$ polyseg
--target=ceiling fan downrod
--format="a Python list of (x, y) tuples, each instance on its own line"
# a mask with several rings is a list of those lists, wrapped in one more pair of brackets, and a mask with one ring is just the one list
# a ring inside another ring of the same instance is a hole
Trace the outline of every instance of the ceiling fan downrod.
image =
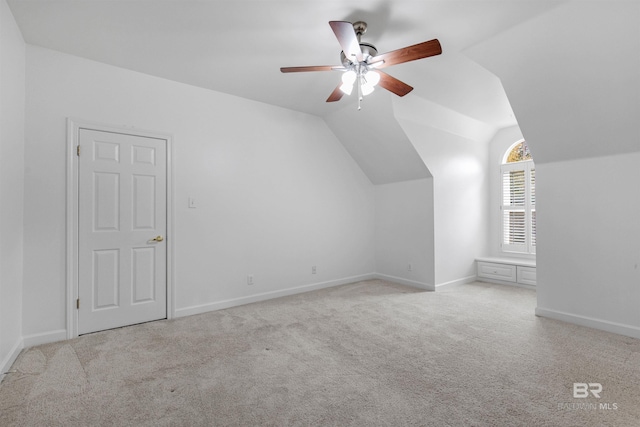
[(366, 33), (367, 29), (367, 23), (363, 21), (358, 21), (352, 24), (357, 38), (358, 43), (361, 43), (361, 38), (362, 34)]
[(361, 102), (363, 98), (362, 91), (362, 76), (359, 72), (358, 75), (357, 81), (358, 93), (358, 106), (357, 108), (359, 112), (361, 109)]

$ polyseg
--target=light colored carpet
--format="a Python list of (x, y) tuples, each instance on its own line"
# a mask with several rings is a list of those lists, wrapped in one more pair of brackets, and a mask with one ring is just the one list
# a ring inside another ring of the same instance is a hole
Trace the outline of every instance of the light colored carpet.
[[(170, 321), (161, 321), (88, 335), (77, 339), (31, 348), (23, 351), (0, 387), (0, 425), (5, 426), (289, 426), (430, 426), (640, 426), (640, 340), (535, 317), (535, 293), (525, 289), (477, 282), (437, 292), (424, 292), (404, 286), (372, 280)], [(602, 383), (601, 397), (573, 398), (574, 383)]]

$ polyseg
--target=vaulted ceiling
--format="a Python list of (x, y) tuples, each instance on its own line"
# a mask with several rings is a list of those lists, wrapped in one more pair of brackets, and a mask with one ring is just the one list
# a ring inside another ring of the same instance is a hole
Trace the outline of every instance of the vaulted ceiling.
[(458, 58), (460, 52), (492, 35), (545, 11), (558, 2), (525, 1), (385, 0), (310, 1), (272, 0), (163, 1), (9, 0), (9, 4), (22, 31), (26, 42), (129, 69), (304, 112), (324, 116), (341, 108), (343, 103), (329, 104), (324, 102), (339, 80), (339, 73), (325, 72), (286, 75), (279, 72), (281, 66), (310, 65), (339, 65), (340, 48), (328, 24), (330, 20), (367, 21), (370, 27), (362, 40), (375, 44), (380, 53), (435, 38), (440, 39), (444, 52), (441, 56), (395, 66), (386, 71), (415, 87), (413, 95), (422, 96), (477, 119), (498, 124), (509, 120), (509, 113), (488, 88), (482, 86), (483, 79)]
[[(499, 33), (549, 10), (562, 2), (531, 1), (439, 0), (329, 0), (325, 1), (291, 0), (217, 0), (208, 1), (168, 0), (88, 1), (84, 0), (7, 0), (27, 43), (44, 47), (120, 67), (323, 117), (349, 150), (348, 134), (354, 136), (349, 123), (336, 115), (347, 107), (355, 110), (355, 96), (345, 97), (339, 102), (329, 103), (324, 102), (341, 78), (339, 72), (320, 72), (281, 74), (280, 66), (340, 65), (340, 47), (328, 24), (330, 20), (367, 21), (368, 29), (362, 40), (375, 45), (380, 53), (436, 38), (442, 43), (443, 55), (389, 67), (384, 70), (415, 88), (407, 97), (418, 97), (455, 114), (494, 130), (517, 124), (498, 78), (465, 56), (465, 50)], [(363, 109), (369, 109), (370, 123), (390, 121), (391, 97), (396, 97), (379, 88), (363, 100)], [(356, 160), (374, 182), (389, 182), (406, 179), (402, 175), (408, 168), (399, 167), (397, 176), (383, 177), (372, 176), (384, 155), (350, 150)], [(387, 139), (409, 144), (397, 124), (389, 122)], [(411, 148), (406, 145), (404, 159), (411, 165)], [(408, 169), (418, 173), (422, 166), (416, 164)]]

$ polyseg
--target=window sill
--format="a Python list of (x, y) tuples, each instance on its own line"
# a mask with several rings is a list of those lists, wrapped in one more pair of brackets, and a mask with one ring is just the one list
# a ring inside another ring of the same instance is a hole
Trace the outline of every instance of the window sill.
[(534, 259), (521, 258), (495, 257), (481, 257), (476, 259), (476, 261), (480, 262), (495, 263), (513, 265), (517, 265), (536, 268), (536, 260)]

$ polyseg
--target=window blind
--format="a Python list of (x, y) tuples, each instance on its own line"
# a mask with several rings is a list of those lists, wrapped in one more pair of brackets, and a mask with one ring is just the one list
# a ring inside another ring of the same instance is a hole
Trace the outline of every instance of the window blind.
[(532, 161), (521, 161), (502, 165), (502, 220), (503, 224), (502, 231), (502, 247), (504, 251), (530, 253), (535, 252), (535, 230), (535, 171)]
[(531, 197), (530, 198), (531, 225), (530, 243), (533, 248), (532, 251), (535, 251), (536, 241), (536, 214), (535, 205), (536, 201), (535, 184), (535, 169), (531, 167), (530, 172), (530, 185), (529, 185)]

